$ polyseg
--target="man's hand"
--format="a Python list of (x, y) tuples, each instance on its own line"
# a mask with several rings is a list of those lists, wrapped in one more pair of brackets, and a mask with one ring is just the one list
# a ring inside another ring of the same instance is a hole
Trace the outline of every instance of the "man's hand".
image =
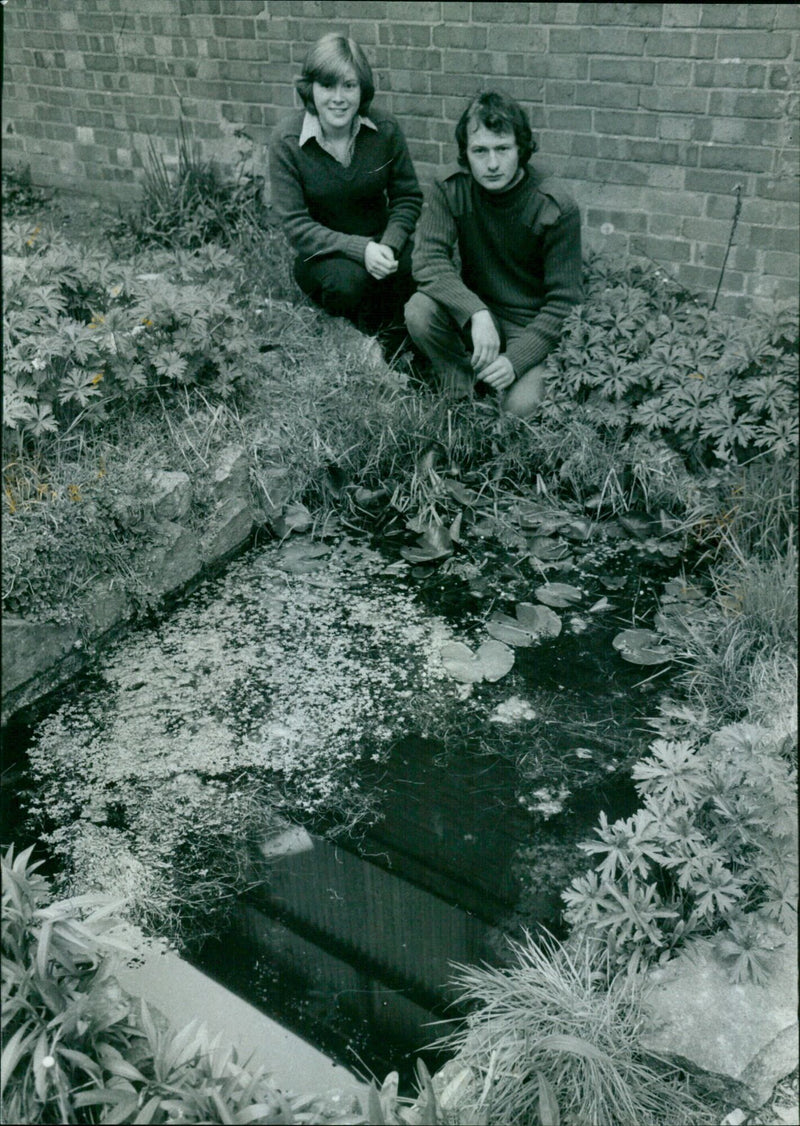
[(364, 253), (364, 262), (367, 272), (377, 280), (382, 280), (397, 270), (398, 264), (393, 249), (385, 244), (369, 241)]
[(477, 377), (497, 391), (505, 390), (515, 382), (515, 373), (511, 363), (505, 354), (501, 354), (489, 364), (477, 372)]
[(473, 353), (471, 359), (472, 367), (477, 372), (497, 359), (500, 351), (501, 341), (493, 320), (488, 310), (480, 310), (471, 316), (471, 332), (473, 347)]

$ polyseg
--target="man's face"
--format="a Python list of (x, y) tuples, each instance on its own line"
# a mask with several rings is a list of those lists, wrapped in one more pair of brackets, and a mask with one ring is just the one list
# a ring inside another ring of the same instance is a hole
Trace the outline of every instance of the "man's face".
[(519, 170), (519, 152), (514, 133), (496, 133), (479, 124), (469, 129), (466, 155), (471, 173), (480, 186), (491, 192), (501, 191), (513, 182)]

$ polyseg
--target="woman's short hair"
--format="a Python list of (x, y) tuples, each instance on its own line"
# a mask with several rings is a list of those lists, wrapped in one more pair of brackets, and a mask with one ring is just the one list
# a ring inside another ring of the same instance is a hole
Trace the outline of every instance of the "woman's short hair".
[(464, 167), (468, 167), (467, 153), (468, 135), (472, 127), (483, 126), (492, 132), (499, 133), (513, 132), (519, 151), (519, 165), (524, 166), (538, 147), (534, 138), (525, 112), (517, 102), (503, 93), (490, 91), (480, 93), (473, 97), (463, 113), (456, 127), (455, 134), (458, 147), (458, 163)]
[(335, 33), (329, 33), (319, 39), (310, 49), (304, 62), (301, 75), (296, 82), (296, 88), (307, 111), (316, 115), (316, 109), (313, 98), (312, 87), (315, 82), (326, 87), (332, 86), (343, 77), (349, 67), (353, 67), (360, 86), (361, 98), (358, 111), (362, 116), (367, 113), (375, 93), (374, 80), (372, 70), (362, 49), (354, 40)]

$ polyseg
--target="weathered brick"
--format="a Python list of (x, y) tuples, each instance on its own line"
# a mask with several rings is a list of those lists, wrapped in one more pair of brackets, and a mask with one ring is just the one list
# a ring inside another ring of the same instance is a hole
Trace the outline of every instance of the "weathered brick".
[(700, 168), (738, 169), (743, 171), (766, 172), (772, 167), (773, 157), (772, 151), (768, 149), (742, 146), (712, 145), (703, 145), (700, 149)]
[[(438, 71), (442, 69), (442, 52), (435, 50), (427, 50), (405, 47), (391, 48), (388, 52), (388, 64), (391, 69), (398, 68), (433, 71)], [(446, 51), (444, 56), (453, 56), (460, 55), (469, 56), (472, 52), (452, 52)]]
[(743, 177), (733, 172), (721, 171), (713, 171), (702, 169), (687, 169), (685, 173), (685, 186), (687, 190), (708, 193), (731, 193), (738, 183), (742, 183)]
[(512, 3), (501, 0), (492, 3), (478, 2), (472, 2), (472, 19), (477, 22), (527, 24), (530, 18), (530, 3)]
[(596, 110), (593, 117), (594, 127), (598, 132), (607, 134), (655, 137), (657, 133), (658, 119), (657, 115), (644, 112), (622, 112), (610, 110)]
[(683, 241), (671, 238), (662, 238), (654, 236), (636, 236), (636, 244), (641, 247), (641, 252), (658, 261), (681, 262), (688, 262), (690, 257), (690, 248)]
[(600, 25), (631, 26), (659, 26), (662, 18), (661, 5), (657, 4), (627, 3), (588, 3), (579, 5), (578, 14), (579, 21)]
[(782, 59), (790, 57), (793, 37), (787, 32), (772, 32), (746, 31), (737, 33), (720, 33), (718, 40), (718, 58), (723, 59), (729, 58), (760, 59)]
[(658, 135), (666, 140), (687, 140), (695, 138), (695, 123), (686, 117), (669, 117), (665, 115), (658, 118)]
[(488, 28), (487, 46), (490, 50), (503, 51), (517, 51), (546, 52), (548, 43), (547, 32), (543, 28), (528, 26), (519, 27), (494, 25)]
[(589, 82), (576, 84), (575, 103), (592, 106), (617, 108), (622, 109), (632, 109), (641, 103), (638, 87), (609, 83), (596, 83)]
[(379, 26), (379, 42), (386, 45), (401, 46), (428, 47), (431, 41), (431, 27), (424, 24), (414, 24), (410, 23), (396, 24), (385, 23)]
[(708, 112), (709, 100), (709, 92), (695, 89), (685, 90), (674, 88), (663, 90), (654, 87), (639, 89), (639, 104), (642, 108), (659, 112), (664, 111), (671, 113), (688, 113), (696, 115), (701, 115)]
[(699, 86), (763, 89), (767, 75), (767, 67), (763, 64), (753, 64), (746, 62), (727, 62), (723, 63), (702, 61), (695, 64), (695, 83)]
[(659, 237), (677, 237), (680, 235), (681, 219), (679, 215), (658, 212), (650, 215), (648, 218), (647, 228), (650, 234)]
[(648, 85), (654, 81), (656, 64), (652, 61), (637, 59), (621, 59), (600, 57), (589, 59), (589, 76), (592, 81), (637, 83)]
[(666, 3), (663, 7), (662, 23), (663, 27), (695, 27), (699, 26), (703, 4), (683, 3), (674, 4)]
[(598, 227), (606, 223), (611, 223), (618, 231), (639, 232), (647, 231), (647, 216), (641, 213), (595, 208), (589, 208), (586, 213), (586, 219), (589, 224)]
[(480, 50), (486, 48), (487, 42), (487, 28), (474, 25), (443, 24), (432, 29), (432, 40), (434, 45), (438, 47), (449, 47), (464, 48)]

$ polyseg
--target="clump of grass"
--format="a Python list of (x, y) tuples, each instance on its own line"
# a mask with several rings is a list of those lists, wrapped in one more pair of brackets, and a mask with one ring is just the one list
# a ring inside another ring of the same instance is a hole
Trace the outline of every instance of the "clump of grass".
[(642, 1022), (640, 989), (634, 974), (619, 974), (606, 985), (605, 957), (587, 941), (566, 946), (549, 937), (537, 942), (527, 933), (523, 942), (512, 942), (514, 964), (505, 968), (458, 966), (454, 984), (461, 990), (460, 1002), (474, 1006), (463, 1027), (441, 1039), (437, 1046), (456, 1051), (456, 1061), (472, 1071), (472, 1080), (458, 1109), (458, 1123), (493, 1122), (521, 1126), (557, 1121), (605, 1126), (646, 1126), (650, 1123), (690, 1124), (696, 1126), (712, 1120), (711, 1114), (692, 1096), (680, 1074), (643, 1055), (637, 1043)]
[(781, 683), (786, 669), (794, 667), (798, 633), (797, 612), (797, 552), (791, 539), (784, 551), (765, 560), (749, 554), (734, 541), (729, 539), (729, 557), (711, 570), (710, 577), (716, 593), (708, 611), (698, 623), (687, 621), (680, 640), (680, 659), (684, 670), (679, 680), (694, 703), (720, 722), (741, 718), (765, 693), (765, 683)]

